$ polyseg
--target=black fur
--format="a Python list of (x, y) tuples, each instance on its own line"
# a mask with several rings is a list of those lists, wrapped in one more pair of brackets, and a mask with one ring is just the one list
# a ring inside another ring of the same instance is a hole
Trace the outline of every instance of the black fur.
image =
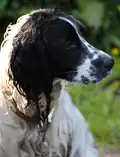
[[(44, 92), (46, 96), (46, 100), (48, 104), (48, 113), (49, 111), (50, 99), (50, 95), (52, 88), (53, 80), (57, 77), (61, 78), (70, 79), (75, 72), (67, 74), (68, 71), (75, 71), (73, 69), (78, 61), (80, 55), (78, 47), (80, 47), (80, 43), (73, 27), (69, 24), (57, 18), (60, 16), (63, 17), (67, 17), (64, 13), (57, 11), (53, 9), (47, 9), (43, 10), (38, 10), (33, 12), (29, 15), (29, 19), (25, 22), (18, 33), (14, 38), (13, 43), (14, 48), (11, 57), (9, 71), (9, 75), (19, 92), (26, 97), (28, 101), (28, 105), (31, 104), (37, 106), (41, 92)], [(77, 55), (74, 55), (74, 51), (78, 51)], [(83, 27), (81, 24), (81, 28)], [(65, 63), (68, 62), (68, 64)], [(63, 60), (64, 57), (64, 62)]]

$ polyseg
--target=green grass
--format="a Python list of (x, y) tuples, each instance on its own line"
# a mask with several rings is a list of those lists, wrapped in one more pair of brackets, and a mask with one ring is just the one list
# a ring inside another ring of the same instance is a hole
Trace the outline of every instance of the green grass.
[(96, 138), (96, 139), (99, 143), (108, 144), (116, 144), (120, 143), (120, 96), (115, 96), (114, 93), (116, 89), (120, 84), (120, 82), (116, 81), (112, 84), (105, 90), (102, 89), (102, 86), (110, 79), (116, 76), (120, 76), (120, 71), (119, 60), (116, 60), (116, 64), (112, 75), (100, 83), (93, 85), (85, 86), (87, 85), (70, 85), (68, 89), (70, 94), (71, 95), (74, 102), (83, 114), (88, 122), (90, 128)]

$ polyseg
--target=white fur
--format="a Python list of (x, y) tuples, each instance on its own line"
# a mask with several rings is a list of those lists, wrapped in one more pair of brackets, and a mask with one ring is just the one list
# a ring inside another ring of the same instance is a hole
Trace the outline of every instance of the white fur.
[[(62, 157), (63, 156), (71, 157), (97, 157), (98, 155), (97, 148), (96, 150), (92, 135), (88, 128), (87, 124), (82, 114), (80, 113), (71, 100), (71, 99), (67, 92), (63, 89), (60, 96), (58, 104), (54, 109), (52, 121), (48, 130), (47, 137), (47, 141), (49, 144), (51, 153), (52, 152), (56, 152), (56, 156), (58, 155)], [(63, 153), (60, 148), (61, 144), (63, 146), (65, 150), (65, 154), (63, 155), (62, 155)], [(68, 148), (69, 145), (70, 149), (70, 151)], [(69, 155), (67, 156), (68, 152), (69, 151)]]
[[(70, 96), (69, 96), (64, 87), (63, 88), (61, 92), (61, 94), (59, 89), (55, 91), (54, 90), (53, 96), (54, 95), (56, 99), (52, 103), (54, 107), (54, 108), (50, 115), (51, 115), (51, 124), (50, 124), (46, 134), (46, 141), (43, 146), (47, 148), (39, 148), (38, 154), (37, 156), (35, 155), (36, 151), (36, 147), (40, 144), (36, 142), (40, 141), (40, 139), (39, 128), (36, 127), (32, 129), (34, 130), (29, 130), (25, 121), (22, 121), (18, 116), (13, 113), (9, 107), (10, 103), (8, 100), (5, 100), (3, 95), (0, 91), (0, 147), (0, 157), (41, 157), (42, 151), (44, 152), (48, 152), (50, 153), (46, 156), (49, 157), (84, 157), (98, 157), (97, 149), (95, 147), (92, 135), (89, 130), (85, 120), (82, 115), (75, 106), (71, 100)], [(21, 149), (20, 145), (20, 141), (24, 138), (25, 134), (26, 130), (27, 131), (27, 135), (23, 141), (22, 147), (25, 149)], [(17, 98), (18, 103), (20, 101), (24, 102), (20, 96), (20, 100), (18, 99)], [(64, 149), (61, 149), (61, 145), (62, 147)], [(55, 96), (57, 95), (58, 97)], [(67, 148), (70, 147), (69, 149)]]
[(90, 67), (92, 67), (92, 65), (90, 59), (85, 59), (84, 63), (81, 65), (77, 67), (77, 74), (74, 78), (74, 80), (78, 80), (78, 81), (82, 82), (82, 77), (80, 76), (85, 76), (86, 78), (90, 78), (88, 79), (92, 81), (96, 79), (96, 77), (90, 76), (91, 71)]

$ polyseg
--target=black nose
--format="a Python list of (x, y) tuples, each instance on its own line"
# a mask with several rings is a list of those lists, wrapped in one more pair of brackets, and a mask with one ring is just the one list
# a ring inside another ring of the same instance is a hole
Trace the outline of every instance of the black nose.
[(105, 70), (103, 71), (107, 71), (111, 70), (114, 64), (114, 60), (112, 59), (113, 58), (107, 55), (104, 56), (100, 57), (102, 56), (100, 56), (96, 59), (92, 61), (92, 64), (97, 68), (101, 68)]
[(108, 56), (104, 58), (103, 61), (103, 67), (107, 70), (111, 70), (113, 68), (114, 62), (113, 58), (112, 57), (108, 57)]

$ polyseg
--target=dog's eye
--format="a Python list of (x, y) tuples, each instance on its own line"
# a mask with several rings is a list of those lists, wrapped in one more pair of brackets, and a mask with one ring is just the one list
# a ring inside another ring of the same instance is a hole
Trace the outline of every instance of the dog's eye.
[(76, 44), (71, 41), (68, 41), (66, 44), (66, 49), (69, 49), (76, 48)]

